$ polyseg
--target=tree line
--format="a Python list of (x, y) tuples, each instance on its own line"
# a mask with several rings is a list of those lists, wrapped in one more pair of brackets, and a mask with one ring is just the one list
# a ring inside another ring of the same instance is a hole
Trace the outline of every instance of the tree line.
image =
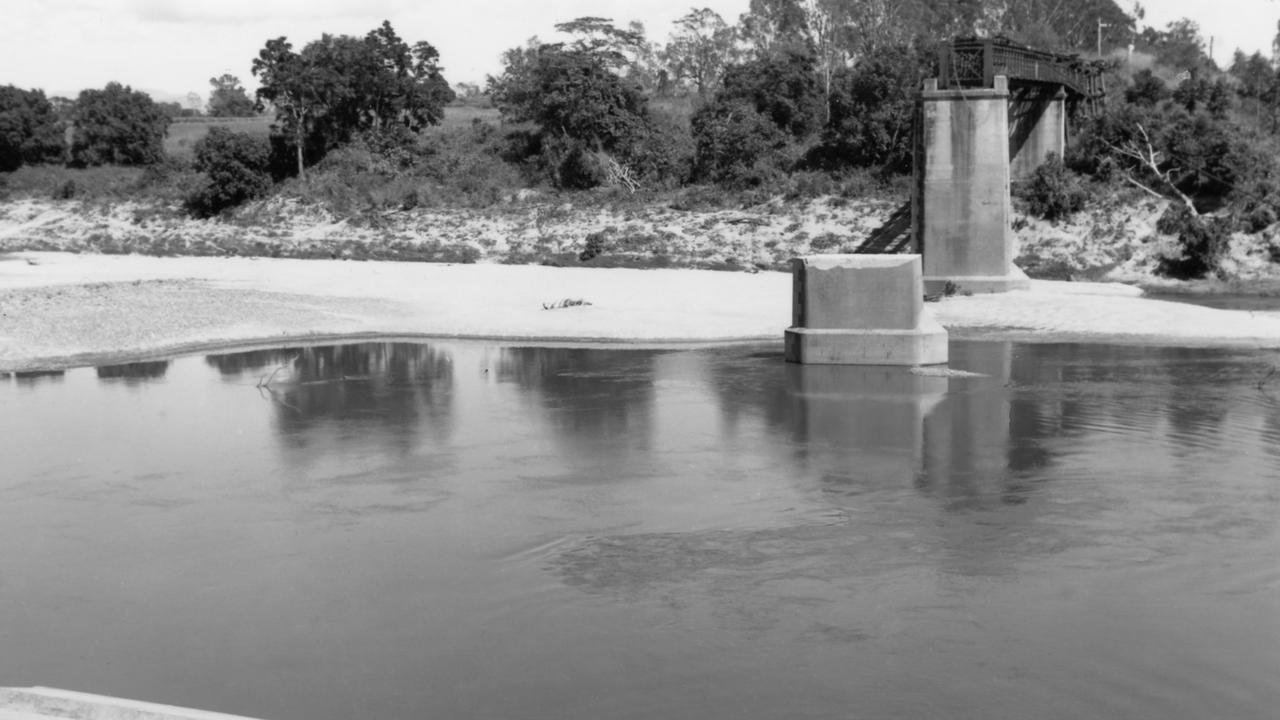
[[(1230, 124), (1242, 108), (1274, 127), (1280, 106), (1276, 57), (1238, 56), (1227, 74), (1217, 71), (1195, 24), (1186, 20), (1137, 32), (1142, 10), (1123, 11), (1113, 0), (755, 0), (734, 24), (707, 8), (694, 8), (675, 22), (666, 44), (651, 43), (640, 24), (617, 25), (609, 18), (583, 17), (557, 24), (562, 42), (531, 41), (502, 54), (502, 69), (484, 85), (459, 88), (467, 95), (486, 95), (502, 114), (503, 128), (464, 128), (454, 147), (421, 133), (439, 122), (456, 92), (445, 79), (437, 50), (428, 42), (408, 43), (386, 22), (363, 36), (324, 35), (297, 48), (285, 36), (267, 40), (250, 66), (260, 86), (252, 99), (232, 74), (210, 78), (209, 114), (221, 116), (267, 111), (276, 119), (269, 139), (214, 128), (196, 146), (193, 166), (203, 179), (187, 199), (192, 213), (210, 215), (268, 191), (287, 176), (306, 178), (316, 165), (335, 153), (388, 175), (413, 173), (460, 185), (475, 183), (476, 170), (517, 173), (528, 181), (573, 190), (604, 186), (664, 188), (694, 183), (743, 188), (769, 186), (798, 173), (839, 174), (866, 167), (886, 177), (909, 172), (915, 93), (935, 71), (937, 43), (958, 35), (1003, 35), (1038, 47), (1086, 53), (1125, 51), (1153, 59), (1152, 68), (1135, 74), (1114, 62), (1113, 107), (1104, 118), (1077, 125), (1066, 168), (1095, 178), (1117, 171), (1170, 194), (1175, 188), (1194, 198), (1238, 184), (1208, 177), (1243, 177), (1241, 165), (1226, 168), (1213, 138), (1242, 137)], [(172, 112), (127, 86), (112, 83), (102, 90), (86, 90), (74, 101), (45, 98), (42, 91), (0, 87), (0, 171), (26, 163), (149, 164), (163, 160), (162, 140)], [(1164, 161), (1153, 170), (1124, 152), (1137, 146), (1136, 126), (1144, 127)], [(1256, 217), (1266, 218), (1273, 193), (1262, 188)]]

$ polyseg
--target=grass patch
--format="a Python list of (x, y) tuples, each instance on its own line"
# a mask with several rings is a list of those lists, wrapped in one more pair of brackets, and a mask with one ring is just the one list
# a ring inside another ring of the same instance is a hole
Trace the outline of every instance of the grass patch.
[(269, 136), (273, 118), (268, 115), (249, 118), (199, 118), (181, 119), (170, 124), (164, 143), (165, 152), (171, 158), (187, 160), (192, 158), (195, 143), (206, 135), (210, 127), (223, 127), (234, 132), (239, 132), (261, 137)]
[(187, 165), (180, 163), (165, 163), (148, 167), (100, 166), (81, 168), (71, 168), (58, 165), (27, 165), (9, 173), (0, 173), (0, 199), (42, 199), (81, 201), (159, 201), (166, 203), (179, 202), (198, 177)]

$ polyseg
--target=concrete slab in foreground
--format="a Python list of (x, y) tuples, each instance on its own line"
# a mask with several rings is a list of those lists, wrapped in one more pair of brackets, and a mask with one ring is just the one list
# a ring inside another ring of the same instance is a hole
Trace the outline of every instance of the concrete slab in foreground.
[(803, 364), (856, 365), (924, 365), (946, 363), (948, 358), (947, 332), (924, 308), (920, 255), (850, 255), (817, 255), (793, 259), (793, 326), (785, 332), (786, 361)]
[(43, 687), (24, 688), (0, 688), (0, 720), (47, 720), (56, 718), (79, 720), (254, 720), (249, 718), (199, 710)]

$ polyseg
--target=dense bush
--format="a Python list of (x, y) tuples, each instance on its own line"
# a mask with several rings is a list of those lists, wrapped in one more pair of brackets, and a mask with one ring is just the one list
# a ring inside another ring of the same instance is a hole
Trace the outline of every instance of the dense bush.
[(550, 145), (555, 170), (554, 179), (558, 187), (573, 190), (591, 189), (605, 184), (608, 178), (608, 158), (604, 154), (590, 150), (583, 142), (571, 140), (557, 143), (558, 138), (551, 138)]
[(1231, 108), (1233, 93), (1222, 76), (1212, 80), (1194, 76), (1180, 83), (1172, 92), (1172, 100), (1194, 114), (1198, 109), (1208, 112), (1215, 119), (1224, 119)]
[(696, 180), (723, 183), (733, 186), (749, 186), (758, 185), (777, 173), (784, 160), (788, 137), (778, 126), (749, 103), (739, 100), (718, 100), (699, 109), (692, 118), (692, 131), (695, 147), (693, 176)]
[(12, 85), (0, 86), (0, 172), (10, 172), (25, 164), (60, 160), (63, 150), (61, 126), (52, 105), (41, 90), (23, 90)]
[(550, 179), (562, 188), (583, 189), (601, 184), (605, 178), (599, 154), (621, 156), (626, 149), (636, 146), (648, 125), (646, 100), (639, 87), (612, 73), (605, 53), (574, 49), (569, 50), (557, 45), (545, 45), (507, 54), (507, 68), (501, 76), (490, 79), (490, 92), (506, 120), (535, 124), (539, 136), (537, 144), (542, 166), (549, 171)]
[(1125, 89), (1124, 96), (1126, 102), (1137, 105), (1148, 107), (1153, 107), (1162, 101), (1170, 98), (1172, 94), (1164, 81), (1159, 78), (1149, 69), (1144, 69), (1134, 74), (1132, 78), (1132, 84)]
[(1048, 220), (1055, 220), (1066, 217), (1083, 208), (1088, 198), (1088, 194), (1080, 177), (1064, 165), (1060, 157), (1055, 153), (1050, 153), (1044, 163), (1037, 168), (1030, 179), (1023, 183), (1018, 183), (1014, 189), (1016, 195), (1028, 203), (1028, 209), (1033, 214)]
[(474, 207), (488, 207), (515, 193), (525, 182), (519, 165), (504, 161), (503, 154), (508, 148), (508, 139), (498, 128), (482, 123), (475, 123), (470, 126), (433, 130), (419, 141), (417, 173), (429, 181), (430, 190), (419, 189), (419, 204), (451, 203)]
[(912, 139), (916, 95), (924, 79), (936, 73), (932, 52), (907, 46), (888, 47), (865, 57), (852, 67), (838, 71), (833, 78), (829, 106), (829, 117), (819, 144), (808, 153), (805, 163), (811, 167), (833, 170), (849, 167), (880, 166), (891, 172), (906, 173), (911, 171)]
[(672, 113), (651, 110), (647, 115), (644, 127), (627, 139), (620, 148), (620, 155), (639, 180), (648, 188), (669, 188), (678, 186), (688, 181), (691, 175), (695, 148), (687, 120)]
[(1183, 205), (1173, 204), (1157, 221), (1157, 230), (1163, 233), (1177, 236), (1179, 256), (1161, 258), (1156, 270), (1158, 274), (1177, 279), (1193, 279), (1205, 277), (1218, 271), (1229, 250), (1231, 223), (1227, 217), (1197, 216)]
[(102, 90), (85, 90), (80, 93), (72, 111), (73, 138), (71, 146), (71, 162), (77, 166), (90, 166), (107, 164), (126, 165), (144, 165), (162, 161), (165, 157), (163, 142), (170, 120), (166, 113), (145, 93), (112, 81)]
[(225, 128), (215, 126), (210, 128), (209, 133), (198, 141), (194, 148), (194, 169), (205, 175), (205, 180), (186, 200), (187, 210), (199, 217), (208, 217), (267, 193), (272, 183), (269, 169), (270, 149), (268, 141), (264, 138), (231, 131)]
[(671, 117), (652, 112), (640, 87), (610, 70), (611, 55), (604, 51), (554, 45), (539, 45), (507, 52), (504, 73), (489, 82), (490, 91), (506, 122), (529, 124), (511, 133), (504, 156), (564, 189), (588, 189), (605, 183), (616, 166), (637, 183), (650, 186), (670, 186), (686, 179), (692, 150), (686, 129)]
[(721, 86), (714, 98), (717, 103), (744, 103), (752, 107), (779, 129), (795, 138), (808, 136), (820, 128), (823, 121), (823, 96), (812, 56), (801, 52), (788, 51), (730, 67), (725, 71)]
[[(1086, 122), (1068, 149), (1067, 165), (1076, 171), (1105, 180), (1117, 172), (1131, 177), (1161, 193), (1170, 193), (1169, 182), (1179, 191), (1196, 198), (1202, 209), (1216, 207), (1232, 190), (1240, 180), (1250, 174), (1253, 166), (1262, 161), (1238, 127), (1228, 120), (1216, 118), (1205, 110), (1191, 112), (1172, 100), (1153, 107), (1125, 104)], [(1148, 158), (1153, 150), (1161, 176), (1157, 176), (1146, 163), (1128, 154), (1127, 149)]]

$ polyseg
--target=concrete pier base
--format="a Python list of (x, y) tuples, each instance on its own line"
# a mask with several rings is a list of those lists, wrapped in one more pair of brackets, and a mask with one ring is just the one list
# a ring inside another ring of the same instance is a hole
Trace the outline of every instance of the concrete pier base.
[(1001, 275), (968, 275), (964, 276), (952, 275), (937, 277), (926, 276), (923, 280), (925, 293), (929, 295), (944, 293), (948, 282), (952, 282), (959, 291), (978, 294), (999, 293), (1030, 288), (1030, 280), (1026, 274), (1015, 265), (1010, 264), (1008, 273)]
[(788, 362), (805, 364), (848, 365), (924, 365), (946, 363), (948, 350), (946, 330), (932, 318), (923, 306), (923, 286), (920, 257), (916, 255), (817, 255), (793, 259), (793, 326), (785, 331), (785, 357)]

